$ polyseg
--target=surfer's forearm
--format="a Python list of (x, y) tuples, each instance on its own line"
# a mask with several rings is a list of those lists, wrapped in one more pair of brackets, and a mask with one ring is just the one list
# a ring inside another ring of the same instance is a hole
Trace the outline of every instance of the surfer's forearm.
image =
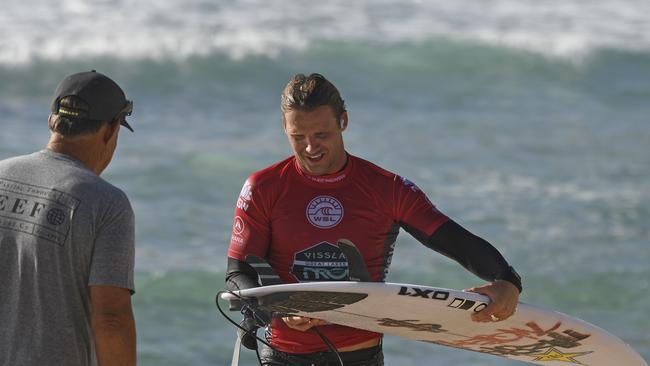
[(434, 233), (425, 240), (420, 240), (427, 246), (456, 261), (471, 272), (483, 279), (487, 281), (504, 280), (509, 282), (516, 286), (521, 293), (522, 286), (520, 278), (514, 270), (496, 248), (485, 240), (473, 234), (452, 220), (450, 220), (438, 228)]
[(228, 257), (228, 263), (225, 278), (226, 289), (233, 291), (249, 288), (259, 287), (258, 277), (254, 268), (249, 265), (249, 264), (230, 257)]

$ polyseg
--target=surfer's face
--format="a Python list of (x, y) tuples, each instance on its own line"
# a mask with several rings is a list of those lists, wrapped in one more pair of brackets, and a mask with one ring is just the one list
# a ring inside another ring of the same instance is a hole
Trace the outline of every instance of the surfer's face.
[(347, 160), (342, 137), (342, 133), (347, 126), (347, 113), (343, 113), (339, 122), (329, 106), (322, 106), (310, 111), (290, 110), (284, 113), (284, 128), (296, 158), (302, 170), (311, 175), (324, 175), (333, 174), (343, 169)]

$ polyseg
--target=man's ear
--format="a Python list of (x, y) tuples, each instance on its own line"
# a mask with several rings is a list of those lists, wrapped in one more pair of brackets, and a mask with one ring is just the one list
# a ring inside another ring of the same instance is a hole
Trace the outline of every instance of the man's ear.
[(55, 125), (53, 124), (54, 120), (54, 114), (50, 114), (48, 118), (48, 126), (51, 132), (52, 131), (53, 133)]
[(347, 128), (348, 124), (348, 115), (347, 111), (342, 113), (339, 122), (339, 126), (341, 130), (342, 131), (343, 131)]

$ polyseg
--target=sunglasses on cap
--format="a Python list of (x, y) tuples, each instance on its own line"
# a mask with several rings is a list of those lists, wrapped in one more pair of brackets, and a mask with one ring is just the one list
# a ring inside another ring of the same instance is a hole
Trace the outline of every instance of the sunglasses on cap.
[(126, 120), (126, 116), (131, 116), (133, 109), (133, 101), (129, 100), (126, 100), (126, 104), (124, 108), (117, 114), (115, 119), (119, 119), (120, 120), (120, 124), (128, 129), (132, 132), (134, 132), (133, 128), (130, 125)]

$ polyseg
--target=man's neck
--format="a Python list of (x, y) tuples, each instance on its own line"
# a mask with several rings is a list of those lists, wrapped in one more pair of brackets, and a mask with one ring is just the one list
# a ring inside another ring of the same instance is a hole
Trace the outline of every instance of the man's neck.
[(98, 150), (90, 140), (84, 137), (69, 138), (52, 136), (52, 137), (46, 147), (48, 150), (69, 156), (81, 162), (85, 166), (96, 174), (99, 175), (103, 169), (102, 168), (100, 162), (100, 154)]

